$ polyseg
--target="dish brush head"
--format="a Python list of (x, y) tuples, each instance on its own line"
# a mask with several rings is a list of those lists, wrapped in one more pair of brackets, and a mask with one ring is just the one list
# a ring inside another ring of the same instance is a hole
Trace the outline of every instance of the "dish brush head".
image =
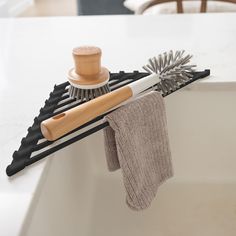
[(73, 56), (75, 64), (75, 67), (68, 71), (68, 79), (70, 84), (69, 91), (69, 95), (71, 98), (75, 98), (82, 101), (84, 100), (88, 101), (111, 91), (108, 84), (109, 78), (109, 71), (105, 67), (101, 67), (101, 55), (102, 53), (100, 48), (91, 46), (82, 46), (84, 47), (73, 48)]
[(148, 60), (148, 64), (144, 66), (143, 67), (144, 70), (151, 74), (151, 73), (155, 73), (159, 75), (160, 81), (157, 85), (157, 89), (158, 91), (162, 91), (164, 94), (169, 93), (177, 89), (182, 85), (186, 83), (193, 78), (194, 67), (197, 65), (193, 65), (189, 64), (190, 60), (192, 57), (192, 55), (184, 55), (185, 51), (183, 50), (176, 51), (175, 54), (172, 50), (159, 55)]

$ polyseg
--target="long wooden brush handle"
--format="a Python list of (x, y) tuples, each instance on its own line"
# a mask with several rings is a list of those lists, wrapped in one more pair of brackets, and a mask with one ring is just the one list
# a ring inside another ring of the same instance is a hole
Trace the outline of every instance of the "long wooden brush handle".
[(121, 88), (101, 96), (83, 104), (77, 107), (71, 109), (46, 120), (41, 123), (41, 130), (44, 137), (48, 140), (52, 141), (57, 139), (69, 132), (75, 129), (113, 108), (132, 97), (149, 88), (159, 82), (159, 76), (156, 74), (151, 74), (151, 75), (131, 83)]
[(48, 140), (52, 141), (57, 139), (67, 133), (71, 131), (102, 114), (133, 96), (132, 89), (128, 86), (126, 86), (121, 88), (92, 100), (83, 104), (79, 106), (57, 115), (51, 118), (46, 120), (41, 123), (41, 130), (44, 137)]

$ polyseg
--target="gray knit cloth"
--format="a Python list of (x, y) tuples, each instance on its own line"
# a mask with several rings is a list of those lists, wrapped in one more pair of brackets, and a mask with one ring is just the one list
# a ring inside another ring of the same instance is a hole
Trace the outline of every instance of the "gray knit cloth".
[(121, 167), (123, 175), (123, 179), (126, 191), (127, 192), (126, 201), (129, 207), (134, 210), (141, 210), (147, 208), (151, 203), (157, 192), (158, 187), (169, 178), (173, 176), (173, 172), (171, 160), (171, 156), (167, 130), (166, 112), (165, 111), (164, 100), (160, 93), (156, 92), (151, 92), (119, 108), (106, 116), (105, 120), (109, 122), (110, 126), (104, 129), (104, 134), (105, 150), (108, 168), (111, 171), (115, 171)]

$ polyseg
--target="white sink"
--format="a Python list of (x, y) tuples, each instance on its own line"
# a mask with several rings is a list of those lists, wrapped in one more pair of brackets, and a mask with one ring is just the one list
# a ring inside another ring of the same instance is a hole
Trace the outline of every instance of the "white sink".
[(150, 235), (169, 236), (208, 236), (212, 235), (217, 236), (236, 236), (236, 177), (235, 172), (236, 160), (235, 156), (236, 150), (235, 140), (236, 126), (236, 112), (234, 108), (234, 102), (236, 98), (236, 93), (227, 91), (182, 91), (168, 96), (166, 101), (169, 131), (174, 169), (175, 173), (173, 178), (169, 180), (160, 187), (156, 197), (151, 206), (146, 210), (139, 212), (130, 210), (125, 203), (125, 191), (120, 170), (112, 174), (107, 171), (104, 153), (102, 132), (93, 135), (52, 156), (46, 179), (37, 200), (32, 208), (22, 235), (26, 236), (55, 235), (59, 236), (69, 235), (104, 236), (108, 235), (117, 236), (123, 235), (136, 236)]

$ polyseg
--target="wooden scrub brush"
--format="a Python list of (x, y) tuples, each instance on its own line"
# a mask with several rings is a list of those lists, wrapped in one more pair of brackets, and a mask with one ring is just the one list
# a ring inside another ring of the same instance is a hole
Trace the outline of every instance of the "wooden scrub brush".
[(41, 123), (41, 130), (44, 137), (48, 140), (55, 140), (61, 137), (67, 133), (75, 129), (114, 108), (119, 106), (124, 102), (131, 98), (136, 96), (145, 91), (147, 91), (151, 88), (161, 91), (165, 94), (175, 90), (183, 84), (188, 82), (192, 77), (193, 68), (195, 65), (188, 64), (192, 56), (188, 55), (184, 56), (184, 51), (176, 51), (174, 54), (171, 50), (169, 53), (165, 53), (156, 57), (149, 59), (149, 63), (143, 68), (150, 73), (150, 75), (129, 84), (125, 86), (89, 101), (46, 120)]
[(75, 66), (74, 68), (70, 69), (67, 76), (70, 84), (69, 90), (69, 94), (71, 98), (75, 98), (82, 101), (85, 99), (87, 101), (93, 99), (109, 92), (110, 90), (108, 85), (109, 77), (109, 71), (105, 67), (101, 67), (101, 55), (102, 53), (100, 48), (92, 46), (85, 46), (81, 47), (73, 48), (73, 55)]

